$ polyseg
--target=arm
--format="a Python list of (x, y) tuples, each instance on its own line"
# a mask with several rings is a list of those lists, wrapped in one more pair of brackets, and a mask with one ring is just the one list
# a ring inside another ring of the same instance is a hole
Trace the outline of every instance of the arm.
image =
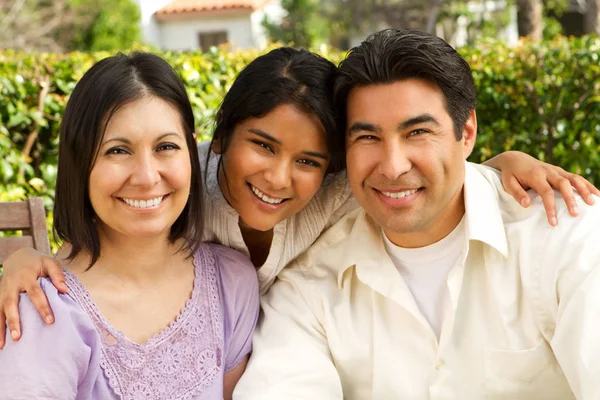
[(239, 365), (235, 367), (224, 375), (223, 392), (223, 400), (232, 400), (233, 396), (233, 392), (237, 384), (245, 370), (248, 360), (249, 356), (246, 356)]
[(224, 323), (224, 363), (223, 394), (224, 400), (231, 400), (235, 386), (244, 372), (252, 347), (252, 339), (260, 309), (258, 282), (255, 268), (245, 256), (231, 249), (221, 246), (213, 246), (218, 257), (221, 280)]
[(0, 400), (41, 399), (66, 399), (91, 398), (94, 379), (90, 371), (96, 370), (96, 374), (101, 373), (99, 363), (99, 340), (91, 322), (79, 307), (69, 298), (58, 294), (49, 282), (44, 280), (41, 285), (61, 322), (48, 326), (42, 321), (29, 297), (23, 294), (19, 306), (23, 326), (27, 329), (19, 342), (8, 341), (5, 348), (0, 354)]
[(6, 334), (6, 321), (12, 340), (19, 340), (21, 333), (21, 327), (18, 308), (20, 292), (27, 292), (33, 304), (39, 313), (48, 324), (53, 323), (55, 319), (46, 297), (38, 282), (38, 278), (49, 276), (57, 289), (62, 293), (66, 293), (65, 277), (59, 262), (38, 252), (31, 248), (16, 250), (4, 263), (4, 274), (0, 282), (0, 350), (4, 347)]
[(582, 218), (572, 219), (566, 218), (566, 222), (561, 224), (561, 230), (552, 229), (545, 244), (542, 259), (538, 261), (540, 270), (539, 277), (540, 297), (544, 307), (539, 312), (542, 331), (549, 342), (576, 398), (580, 400), (600, 399), (600, 386), (597, 381), (600, 374), (600, 294), (600, 232), (598, 228), (600, 221), (600, 206), (590, 207), (582, 206)]
[(531, 189), (537, 192), (542, 198), (549, 223), (554, 226), (557, 224), (554, 188), (560, 191), (569, 209), (570, 214), (575, 216), (579, 213), (574, 194), (573, 186), (589, 206), (594, 204), (593, 194), (600, 197), (600, 191), (584, 178), (578, 175), (567, 172), (563, 169), (540, 161), (524, 153), (516, 151), (506, 151), (483, 163), (483, 164), (501, 171), (503, 188), (509, 193), (524, 207), (529, 207), (531, 200), (526, 190)]
[(318, 295), (309, 292), (307, 286), (311, 284), (300, 272), (297, 265), (292, 264), (284, 269), (262, 301), (263, 315), (254, 336), (254, 349), (246, 371), (239, 382), (234, 395), (234, 400), (277, 400), (281, 399), (298, 400), (330, 400), (343, 398), (340, 379), (330, 355), (326, 333), (311, 302), (316, 299)]

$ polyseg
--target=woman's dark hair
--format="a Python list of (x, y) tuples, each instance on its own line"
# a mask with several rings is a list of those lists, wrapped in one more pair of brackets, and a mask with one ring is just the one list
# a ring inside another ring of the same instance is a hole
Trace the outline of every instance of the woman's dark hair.
[(200, 243), (203, 231), (202, 182), (196, 142), (194, 136), (194, 118), (190, 102), (182, 82), (169, 64), (158, 56), (147, 53), (134, 53), (130, 55), (119, 54), (99, 61), (86, 72), (74, 89), (66, 106), (60, 129), (58, 167), (54, 211), (54, 231), (56, 237), (69, 243), (72, 247), (68, 258), (73, 258), (82, 251), (88, 251), (91, 257), (90, 268), (100, 257), (100, 243), (95, 221), (96, 216), (89, 198), (89, 177), (107, 126), (113, 115), (124, 106), (144, 97), (162, 99), (179, 111), (191, 162), (191, 180), (190, 195), (183, 211), (171, 227), (169, 238), (171, 242), (181, 238), (186, 238), (186, 248), (194, 251)]
[(250, 63), (240, 72), (224, 99), (217, 115), (216, 126), (212, 141), (220, 141), (221, 151), (225, 155), (236, 126), (249, 118), (261, 118), (280, 105), (293, 105), (301, 111), (317, 116), (324, 129), (331, 160), (328, 172), (337, 172), (344, 168), (343, 148), (339, 147), (338, 135), (333, 104), (333, 87), (335, 75), (337, 69), (333, 63), (311, 52), (287, 47), (281, 47), (257, 58)]
[[(462, 131), (470, 113), (476, 106), (476, 93), (472, 74), (468, 63), (445, 41), (431, 34), (413, 30), (386, 29), (371, 35), (358, 46), (352, 49), (345, 60), (340, 64), (334, 90), (335, 103), (337, 107), (338, 124), (341, 132), (345, 132), (347, 99), (348, 95), (353, 88), (371, 85), (392, 83), (396, 81), (415, 78), (424, 79), (436, 84), (444, 93), (446, 108), (452, 119), (457, 140), (462, 139)], [(344, 133), (339, 140), (344, 141)]]

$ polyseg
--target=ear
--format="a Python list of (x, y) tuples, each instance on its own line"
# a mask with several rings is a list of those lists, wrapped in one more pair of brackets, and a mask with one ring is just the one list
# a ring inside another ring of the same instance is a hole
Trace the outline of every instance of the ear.
[(464, 158), (467, 159), (470, 155), (474, 147), (476, 141), (477, 131), (477, 124), (476, 111), (472, 110), (467, 120), (464, 128), (462, 133), (463, 149)]
[(218, 154), (220, 155), (222, 152), (222, 139), (220, 138), (214, 138), (211, 144), (211, 149), (213, 153)]

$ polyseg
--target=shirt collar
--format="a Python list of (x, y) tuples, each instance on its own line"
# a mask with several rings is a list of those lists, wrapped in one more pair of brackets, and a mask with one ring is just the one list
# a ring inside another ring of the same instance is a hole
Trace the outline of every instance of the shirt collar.
[[(498, 188), (485, 177), (474, 167), (470, 163), (466, 163), (464, 191), (466, 235), (468, 241), (480, 241), (494, 248), (507, 258), (508, 247), (504, 225), (498, 204)], [(344, 273), (348, 268), (359, 265), (363, 268), (378, 268), (383, 265), (392, 264), (386, 251), (381, 229), (377, 223), (361, 208), (347, 237), (344, 244), (342, 266), (338, 274), (338, 286), (341, 286)]]

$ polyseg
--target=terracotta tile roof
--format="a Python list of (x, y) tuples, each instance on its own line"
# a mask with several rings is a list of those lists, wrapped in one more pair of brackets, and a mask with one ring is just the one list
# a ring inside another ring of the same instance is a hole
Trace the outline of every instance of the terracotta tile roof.
[(163, 16), (177, 14), (188, 13), (192, 12), (195, 13), (207, 11), (233, 10), (238, 9), (245, 9), (254, 10), (262, 6), (266, 2), (263, 0), (175, 0), (170, 3), (155, 13), (158, 16)]

